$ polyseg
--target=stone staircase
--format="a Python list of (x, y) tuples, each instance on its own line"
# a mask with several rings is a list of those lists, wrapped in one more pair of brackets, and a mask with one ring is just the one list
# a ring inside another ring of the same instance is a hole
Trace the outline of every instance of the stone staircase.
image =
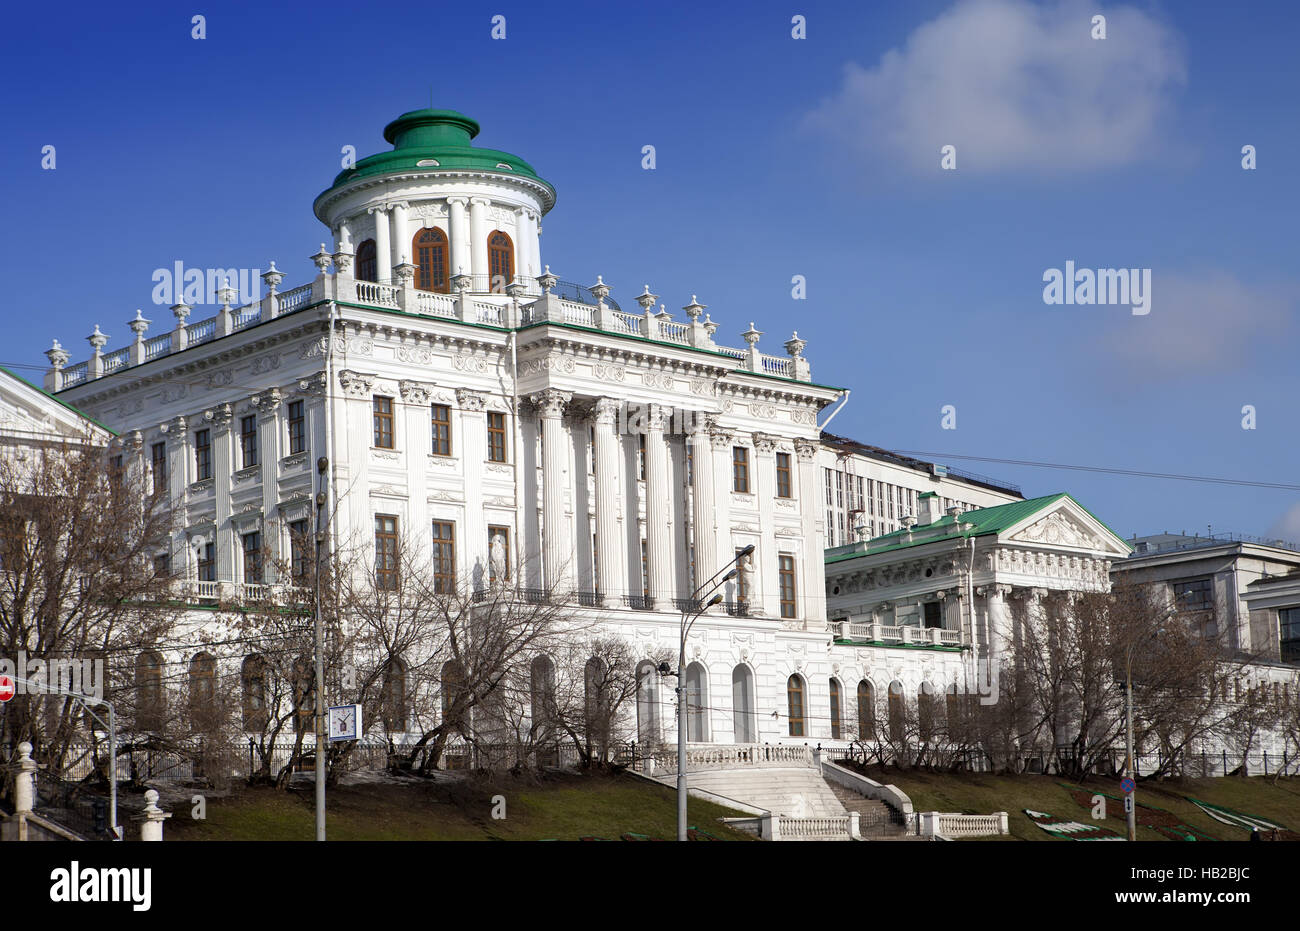
[(766, 810), (775, 815), (800, 818), (820, 818), (846, 815), (846, 809), (840, 797), (816, 769), (808, 768), (762, 768), (699, 771), (690, 773), (690, 787), (700, 789)]
[(828, 780), (824, 781), (846, 810), (858, 812), (860, 817), (859, 828), (861, 836), (875, 840), (909, 839), (903, 815), (881, 801), (867, 798), (852, 790)]

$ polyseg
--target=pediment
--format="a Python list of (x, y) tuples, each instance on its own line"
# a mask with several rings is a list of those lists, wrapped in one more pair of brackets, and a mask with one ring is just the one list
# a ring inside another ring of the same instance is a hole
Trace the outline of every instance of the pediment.
[(1106, 527), (1070, 499), (1065, 498), (1049, 512), (1033, 515), (1018, 527), (1013, 527), (1003, 540), (1008, 542), (1121, 557), (1128, 555), (1129, 547)]

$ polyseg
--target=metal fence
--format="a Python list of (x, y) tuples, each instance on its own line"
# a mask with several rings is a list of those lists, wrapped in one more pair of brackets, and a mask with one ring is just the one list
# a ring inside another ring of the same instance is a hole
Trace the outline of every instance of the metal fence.
[(112, 835), (109, 826), (109, 799), (43, 770), (36, 770), (36, 799), (33, 807), (36, 813), (78, 834), (88, 840), (112, 840)]

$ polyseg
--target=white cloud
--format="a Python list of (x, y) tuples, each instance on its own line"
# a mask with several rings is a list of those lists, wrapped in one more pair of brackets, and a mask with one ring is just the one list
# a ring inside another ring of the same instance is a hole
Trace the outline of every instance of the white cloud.
[(1287, 510), (1270, 528), (1266, 536), (1270, 539), (1280, 539), (1293, 542), (1300, 541), (1300, 503), (1297, 503)]
[(1290, 344), (1294, 320), (1295, 288), (1280, 288), (1267, 285), (1247, 285), (1224, 271), (1199, 274), (1165, 274), (1158, 267), (1152, 274), (1149, 315), (1134, 316), (1122, 308), (1074, 307), (1074, 312), (1110, 314), (1113, 323), (1103, 331), (1104, 346), (1137, 378), (1180, 375), (1197, 378), (1224, 374), (1258, 360), (1262, 353)]
[[(842, 138), (858, 153), (918, 171), (938, 172), (941, 146), (957, 146), (957, 172), (989, 173), (1024, 170), (1058, 173), (1098, 168), (1138, 160), (1158, 146), (1158, 123), (1171, 107), (1173, 93), (1187, 78), (1181, 42), (1170, 28), (1139, 10), (1069, 0), (1042, 6), (1020, 0), (961, 0), (943, 14), (915, 29), (900, 48), (888, 50), (872, 69), (847, 64), (841, 89), (809, 115), (810, 124)], [(1107, 39), (1091, 39), (1091, 19), (1096, 12), (1107, 16)]]

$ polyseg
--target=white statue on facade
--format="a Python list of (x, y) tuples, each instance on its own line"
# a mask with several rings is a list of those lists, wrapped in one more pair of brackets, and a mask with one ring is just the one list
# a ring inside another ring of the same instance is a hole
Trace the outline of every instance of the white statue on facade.
[(506, 579), (506, 570), (507, 566), (504, 536), (498, 532), (493, 535), (490, 544), (490, 552), (489, 559), (491, 578), (494, 585), (498, 586), (503, 585)]

